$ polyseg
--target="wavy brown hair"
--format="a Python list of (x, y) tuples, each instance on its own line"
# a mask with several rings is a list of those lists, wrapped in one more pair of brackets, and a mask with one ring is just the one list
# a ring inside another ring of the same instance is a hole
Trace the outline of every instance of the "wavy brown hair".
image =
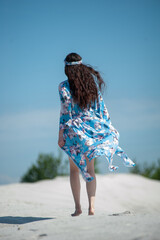
[[(105, 87), (105, 83), (102, 78), (99, 72), (94, 69), (93, 68), (93, 67), (88, 64), (86, 64), (80, 63), (82, 64), (70, 65), (65, 65), (65, 73), (68, 78), (69, 83), (71, 92), (74, 102), (78, 104), (81, 109), (83, 109), (91, 106), (91, 102), (97, 100), (98, 102), (98, 90), (95, 81), (96, 81), (101, 92), (103, 83)], [(65, 61), (69, 62), (78, 61), (82, 60), (82, 57), (76, 53), (71, 53), (66, 56)]]

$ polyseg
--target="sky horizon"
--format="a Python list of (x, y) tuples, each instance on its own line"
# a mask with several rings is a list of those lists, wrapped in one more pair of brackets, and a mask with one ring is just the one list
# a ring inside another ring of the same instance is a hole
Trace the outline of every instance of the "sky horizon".
[[(160, 30), (159, 26), (160, 20), (160, 1), (154, 0), (136, 0), (132, 1), (122, 0), (93, 0), (91, 5), (90, 1), (75, 1), (29, 0), (25, 1), (15, 0), (0, 0), (0, 23), (1, 29), (0, 48), (1, 52), (0, 61), (0, 139), (0, 184), (16, 182), (36, 160), (39, 153), (52, 153), (57, 156), (60, 149), (58, 145), (58, 139), (60, 104), (58, 89), (59, 83), (67, 79), (64, 70), (64, 57), (71, 52), (76, 52), (81, 55), (84, 63), (91, 65), (100, 72), (106, 84), (103, 97), (111, 118), (112, 124), (120, 132), (120, 145), (132, 160), (136, 159), (139, 164), (156, 162), (160, 156), (160, 96), (159, 92), (160, 86)], [(118, 172), (129, 172), (121, 163), (121, 159), (116, 157), (113, 163), (120, 166)], [(101, 169), (105, 169), (103, 173), (109, 173), (107, 162), (102, 156)], [(66, 160), (67, 156), (63, 151), (63, 158)]]

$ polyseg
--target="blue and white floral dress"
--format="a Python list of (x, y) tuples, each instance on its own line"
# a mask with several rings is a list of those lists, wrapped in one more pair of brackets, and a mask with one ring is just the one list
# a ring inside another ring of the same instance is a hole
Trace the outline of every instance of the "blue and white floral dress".
[(79, 169), (85, 181), (89, 182), (95, 179), (87, 171), (87, 167), (86, 160), (85, 156), (87, 156), (90, 162), (94, 158), (99, 156), (104, 155), (108, 161), (110, 171), (115, 171), (119, 166), (112, 166), (113, 156), (115, 154), (121, 157), (125, 166), (134, 166), (135, 164), (127, 155), (119, 145), (119, 139), (120, 135), (118, 131), (112, 125), (108, 111), (104, 103), (102, 95), (97, 84), (98, 92), (98, 101), (92, 102), (91, 107), (82, 111), (78, 104), (73, 103), (73, 97), (71, 96), (69, 83), (68, 79), (59, 84), (58, 88), (60, 97), (61, 105), (60, 117), (59, 126), (59, 130), (64, 129), (63, 135), (65, 143), (62, 148), (74, 162)]

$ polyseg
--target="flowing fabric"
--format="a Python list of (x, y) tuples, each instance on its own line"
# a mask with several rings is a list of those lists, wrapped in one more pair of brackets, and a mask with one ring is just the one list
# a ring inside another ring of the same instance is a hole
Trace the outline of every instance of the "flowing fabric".
[(70, 92), (70, 88), (68, 79), (59, 84), (58, 86), (61, 104), (60, 118), (59, 125), (59, 130), (63, 129), (63, 136), (65, 143), (62, 149), (73, 161), (79, 169), (82, 175), (84, 180), (88, 182), (94, 179), (87, 171), (86, 155), (90, 162), (93, 158), (104, 155), (108, 161), (108, 166), (110, 171), (115, 171), (119, 167), (112, 164), (114, 154), (115, 154), (122, 158), (123, 162), (125, 166), (135, 166), (135, 164), (127, 155), (124, 151), (119, 145), (119, 141), (120, 135), (118, 131), (113, 127), (108, 111), (105, 104), (101, 93), (97, 84), (98, 94), (98, 101), (92, 102), (90, 109), (89, 107), (82, 111), (78, 104), (74, 103)]

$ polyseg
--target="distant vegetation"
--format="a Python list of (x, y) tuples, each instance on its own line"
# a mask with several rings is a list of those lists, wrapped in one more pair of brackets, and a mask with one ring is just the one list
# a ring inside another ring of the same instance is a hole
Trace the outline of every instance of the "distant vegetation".
[[(39, 154), (38, 158), (35, 164), (33, 164), (21, 178), (20, 182), (35, 182), (41, 180), (48, 179), (52, 179), (56, 177), (57, 176), (62, 176), (69, 175), (69, 161), (68, 157), (62, 164), (62, 152), (59, 152), (59, 156), (57, 157), (56, 157), (52, 154), (45, 154), (43, 153)], [(98, 173), (99, 173), (97, 158), (95, 160), (95, 172)]]
[(39, 154), (38, 158), (35, 164), (32, 164), (32, 165), (27, 171), (21, 179), (21, 182), (34, 182), (45, 179), (52, 179), (56, 177), (58, 175), (66, 175), (67, 173), (66, 174), (64, 173), (65, 163), (63, 165), (62, 162), (61, 152), (58, 157), (56, 157), (52, 154), (46, 154), (40, 153), (42, 154)]
[(149, 165), (146, 163), (143, 164), (143, 166), (139, 166), (141, 165), (139, 164), (135, 161), (136, 165), (135, 167), (131, 168), (130, 172), (132, 173), (139, 174), (145, 177), (153, 179), (160, 180), (160, 158), (159, 160), (158, 158), (157, 163), (152, 163)]
[(95, 158), (94, 163), (94, 167), (95, 173), (100, 173), (100, 171), (98, 165), (98, 158)]

